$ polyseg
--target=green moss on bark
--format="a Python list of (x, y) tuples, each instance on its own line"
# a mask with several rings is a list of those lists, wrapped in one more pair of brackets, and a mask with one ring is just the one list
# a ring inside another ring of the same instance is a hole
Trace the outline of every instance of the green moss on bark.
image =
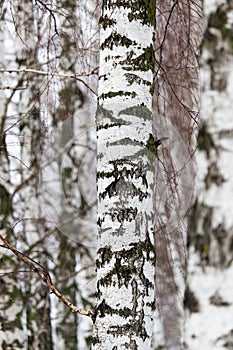
[(155, 26), (155, 21), (156, 1), (154, 0), (103, 0), (103, 8), (109, 9), (113, 9), (117, 7), (121, 7), (125, 8), (130, 9), (128, 16), (129, 21), (134, 21), (132, 20), (139, 21), (145, 25), (150, 25)]
[(120, 63), (123, 67), (124, 70), (129, 71), (147, 71), (151, 70), (153, 74), (154, 72), (155, 61), (154, 52), (154, 48), (152, 44), (151, 45), (145, 48), (143, 48), (143, 53), (135, 58), (133, 57), (134, 55), (133, 51), (129, 52), (126, 59), (121, 61), (120, 62)]
[(210, 150), (215, 148), (215, 144), (212, 136), (208, 129), (208, 127), (206, 123), (203, 123), (200, 129), (199, 130), (197, 141), (199, 150), (206, 152), (207, 158), (210, 158), (210, 153), (212, 151)]
[(102, 99), (111, 98), (118, 96), (123, 96), (130, 97), (134, 98), (136, 95), (136, 93), (135, 92), (131, 92), (125, 91), (119, 90), (121, 91), (111, 91), (105, 94), (103, 94), (98, 98)]
[(114, 47), (119, 46), (124, 46), (128, 48), (129, 47), (137, 44), (136, 41), (133, 41), (125, 36), (126, 35), (122, 35), (116, 32), (112, 32), (109, 36), (102, 44), (100, 47), (102, 50), (106, 48), (108, 48), (112, 51)]
[(146, 290), (152, 287), (151, 282), (145, 277), (143, 269), (145, 261), (149, 261), (155, 264), (155, 259), (154, 246), (150, 240), (149, 235), (147, 235), (145, 241), (136, 243), (131, 243), (131, 248), (127, 250), (123, 249), (120, 251), (115, 252), (111, 251), (110, 247), (101, 248), (98, 252), (97, 266), (98, 268), (103, 267), (113, 259), (114, 259), (115, 263), (113, 268), (102, 278), (98, 282), (97, 290), (100, 291), (100, 286), (107, 286), (117, 281), (119, 289), (123, 285), (127, 286), (132, 283), (133, 277), (137, 275), (139, 279), (144, 286)]
[(110, 18), (106, 15), (105, 16), (101, 16), (99, 21), (100, 25), (104, 28), (102, 29), (106, 29), (106, 28), (114, 26), (116, 23), (116, 21), (114, 19)]
[(232, 10), (232, 5), (230, 0), (228, 4), (222, 4), (217, 8), (216, 12), (212, 13), (209, 18), (208, 28), (212, 27), (220, 30), (222, 35), (222, 38), (228, 42), (231, 53), (233, 52), (233, 36), (232, 25), (228, 23), (229, 19), (228, 14), (228, 12)]
[(151, 122), (153, 117), (152, 113), (146, 106), (140, 105), (141, 106), (136, 106), (127, 108), (122, 110), (120, 113), (120, 115), (131, 115), (136, 116), (145, 120), (151, 120)]

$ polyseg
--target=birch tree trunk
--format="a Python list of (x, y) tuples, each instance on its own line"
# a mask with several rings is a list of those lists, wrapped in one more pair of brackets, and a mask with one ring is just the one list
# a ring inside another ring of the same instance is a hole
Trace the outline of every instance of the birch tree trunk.
[[(46, 203), (47, 216), (56, 228), (55, 232), (51, 238), (50, 245), (56, 247), (53, 257), (55, 263), (52, 267), (54, 279), (59, 290), (77, 305), (93, 308), (94, 298), (93, 292), (95, 283), (94, 276), (96, 246), (94, 238), (96, 234), (96, 209), (87, 201), (88, 191), (92, 193), (92, 205), (96, 203), (95, 170), (90, 175), (90, 170), (96, 163), (92, 159), (95, 155), (95, 148), (90, 150), (91, 143), (90, 134), (93, 129), (95, 114), (91, 115), (87, 113), (89, 102), (87, 98), (88, 88), (80, 87), (80, 83), (76, 80), (67, 79), (63, 80), (54, 81), (54, 88), (50, 93), (50, 109), (52, 116), (52, 139), (48, 140), (47, 152), (44, 152), (45, 163), (49, 164), (42, 172), (42, 182), (44, 199)], [(58, 31), (62, 33), (56, 41), (57, 53), (56, 65), (61, 73), (75, 75), (77, 71), (87, 72), (91, 71), (89, 66), (92, 50), (86, 50), (87, 42), (91, 49), (95, 37), (90, 29), (92, 20), (92, 27), (97, 20), (93, 16), (92, 2), (88, 0), (88, 10), (85, 2), (73, 0), (63, 0), (57, 2), (56, 7), (63, 10), (56, 13)], [(53, 298), (53, 307), (52, 324), (54, 337), (57, 350), (64, 349), (87, 349), (92, 329), (91, 319), (79, 317), (76, 313), (71, 313), (69, 309), (57, 299)], [(58, 98), (53, 98), (56, 90)], [(88, 167), (88, 174), (83, 170)], [(51, 157), (54, 161), (50, 162)]]
[[(19, 267), (13, 256), (1, 245), (0, 252), (0, 325), (0, 349), (4, 349), (23, 348), (25, 343), (24, 330), (24, 326), (22, 320), (22, 315), (24, 307), (18, 278), (11, 271), (18, 271)], [(10, 194), (13, 186), (12, 181), (12, 175), (10, 171), (12, 158), (10, 157), (9, 150), (7, 146), (7, 135), (6, 130), (11, 126), (7, 117), (10, 97), (14, 94), (6, 95), (4, 89), (8, 84), (8, 80), (1, 77), (0, 83), (1, 87), (0, 96), (0, 178), (0, 234), (8, 237), (8, 239), (14, 240), (13, 231), (10, 229), (13, 221), (13, 207)], [(11, 55), (14, 55), (14, 51), (11, 46), (6, 47), (5, 42), (7, 36), (4, 30), (4, 22), (0, 22), (0, 65), (2, 69), (7, 61), (9, 65)], [(9, 15), (1, 10), (1, 15), (7, 23), (9, 19)]]
[[(45, 231), (44, 222), (41, 211), (41, 200), (38, 176), (41, 163), (41, 155), (46, 131), (42, 112), (44, 105), (39, 90), (43, 84), (42, 79), (36, 76), (30, 76), (23, 73), (21, 75), (15, 74), (9, 79), (9, 94), (5, 109), (5, 120), (4, 131), (6, 135), (6, 149), (9, 161), (10, 189), (12, 208), (12, 217), (9, 223), (11, 228), (11, 234), (8, 239), (21, 251), (38, 261), (43, 265), (47, 266), (47, 248), (44, 239)], [(45, 285), (41, 285), (41, 283), (35, 275), (29, 272), (24, 274), (17, 271), (24, 270), (22, 263), (14, 257), (14, 278), (9, 283), (15, 291), (18, 300), (18, 310), (8, 310), (11, 322), (5, 332), (6, 340), (4, 346), (14, 349), (15, 344), (11, 341), (16, 337), (18, 348), (29, 349), (35, 349), (38, 345), (42, 347), (46, 344), (50, 349), (52, 340), (49, 314), (50, 310), (49, 292)], [(3, 63), (6, 67), (23, 69), (23, 67), (38, 64), (37, 56), (39, 44), (35, 39), (39, 33), (35, 30), (35, 14), (32, 2), (26, 0), (21, 3), (17, 2), (5, 4), (5, 19), (4, 23), (11, 33), (7, 33), (5, 39), (5, 45), (11, 47), (11, 54)], [(13, 323), (22, 324), (23, 330), (23, 336)], [(13, 306), (17, 301), (13, 299)], [(44, 254), (39, 253), (40, 248)], [(8, 236), (4, 231), (3, 236)], [(30, 13), (28, 17), (25, 12)], [(14, 329), (14, 338), (12, 335)]]
[(100, 36), (100, 70), (97, 121), (97, 170), (98, 192), (98, 246), (97, 269), (97, 294), (96, 317), (94, 328), (93, 349), (150, 349), (152, 332), (152, 316), (154, 308), (154, 267), (155, 263), (154, 242), (154, 222), (153, 199), (155, 146), (152, 134), (152, 112), (151, 108), (153, 91), (152, 84), (154, 69), (154, 57), (153, 40), (155, 20), (155, 1), (104, 1), (102, 10)]
[(204, 1), (205, 32), (200, 59), (201, 69), (201, 124), (198, 137), (198, 146), (197, 159), (198, 163), (197, 184), (197, 195), (190, 222), (188, 240), (188, 293), (186, 293), (185, 304), (187, 312), (186, 327), (186, 343), (188, 349), (193, 350), (202, 348), (206, 350), (216, 349), (214, 350), (232, 349), (233, 339), (232, 325), (233, 305), (233, 298), (232, 294), (233, 284), (232, 246), (233, 238), (232, 200), (233, 192), (232, 180), (233, 176), (232, 135), (233, 130), (232, 117), (232, 111), (233, 97), (232, 93), (233, 69), (233, 48), (232, 31), (233, 1)]
[[(52, 278), (59, 290), (75, 304), (89, 305), (93, 303), (94, 297), (90, 295), (94, 288), (89, 281), (94, 276), (94, 258), (95, 246), (93, 238), (96, 229), (95, 208), (80, 197), (88, 197), (85, 191), (90, 185), (90, 175), (87, 182), (87, 160), (93, 161), (85, 155), (91, 143), (88, 127), (90, 123), (84, 114), (80, 117), (80, 107), (85, 99), (80, 87), (80, 81), (74, 77), (87, 69), (80, 64), (89, 48), (91, 57), (94, 35), (88, 29), (97, 21), (92, 17), (93, 8), (80, 6), (80, 11), (83, 15), (83, 8), (93, 22), (86, 26), (86, 42), (80, 34), (82, 30), (77, 15), (77, 1), (51, 2), (47, 5), (39, 1), (34, 3), (28, 0), (4, 3), (1, 25), (6, 29), (5, 34), (6, 53), (0, 57), (1, 75), (4, 79), (1, 88), (7, 87), (0, 96), (1, 112), (0, 132), (1, 141), (0, 166), (1, 170), (0, 201), (1, 234), (19, 250), (40, 264), (39, 268)], [(50, 294), (46, 285), (31, 271), (26, 269), (23, 263), (8, 251), (4, 245), (0, 248), (1, 255), (0, 316), (1, 327), (0, 334), (0, 343), (4, 349), (52, 349), (55, 345), (56, 349), (86, 349), (90, 340), (91, 321), (81, 328), (78, 316), (61, 303), (56, 303), (55, 296)], [(62, 133), (62, 140), (56, 144), (55, 150), (48, 147), (47, 138), (50, 131)], [(85, 93), (89, 85), (89, 72), (95, 69), (89, 61), (86, 80)], [(55, 219), (49, 216), (50, 203), (57, 215)], [(54, 167), (46, 179), (45, 171), (48, 166)], [(73, 128), (76, 135), (85, 137), (74, 138)], [(61, 131), (55, 129), (62, 124)], [(8, 69), (15, 71), (9, 74)], [(66, 118), (68, 123), (63, 123)], [(96, 199), (94, 192), (94, 204)]]

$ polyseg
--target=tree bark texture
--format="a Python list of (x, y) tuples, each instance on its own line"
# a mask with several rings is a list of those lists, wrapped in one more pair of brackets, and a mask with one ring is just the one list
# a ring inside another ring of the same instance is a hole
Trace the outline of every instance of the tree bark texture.
[(195, 134), (198, 125), (199, 95), (199, 69), (197, 60), (201, 35), (201, 11), (200, 2), (183, 0), (179, 1), (166, 0), (157, 2), (156, 15), (156, 25), (155, 48), (156, 55), (155, 84), (155, 90), (153, 102), (155, 138), (161, 140), (156, 161), (155, 211), (156, 219), (155, 225), (156, 229), (156, 292), (157, 303), (163, 326), (166, 349), (180, 349), (183, 342), (182, 325), (184, 321), (183, 304), (183, 297), (186, 283), (185, 274), (187, 259), (186, 252), (187, 216), (193, 201), (193, 195), (195, 175), (195, 165), (194, 152), (196, 147)]
[(152, 134), (152, 97), (153, 91), (152, 84), (154, 69), (154, 50), (153, 46), (155, 17), (155, 1), (103, 1), (103, 10), (101, 18), (100, 43), (100, 67), (99, 92), (97, 118), (97, 170), (98, 192), (98, 246), (97, 269), (97, 303), (96, 310), (97, 314), (94, 328), (93, 349), (149, 349), (151, 345), (152, 328), (153, 324), (152, 317), (154, 306), (154, 267), (155, 263), (154, 242), (154, 216), (153, 203), (155, 146)]
[(233, 342), (232, 322), (233, 308), (233, 299), (232, 295), (233, 283), (232, 245), (233, 239), (232, 199), (233, 193), (232, 180), (233, 176), (232, 159), (232, 152), (233, 148), (232, 141), (232, 110), (233, 98), (232, 94), (233, 68), (233, 48), (232, 31), (233, 1), (210, 2), (204, 0), (204, 7), (205, 29), (200, 58), (201, 92), (201, 123), (198, 136), (198, 143), (197, 162), (198, 166), (197, 179), (197, 195), (190, 222), (188, 238), (188, 293), (186, 293), (185, 304), (187, 312), (186, 323), (186, 343), (188, 349), (195, 350), (201, 347), (207, 350), (216, 349), (216, 350), (231, 349)]

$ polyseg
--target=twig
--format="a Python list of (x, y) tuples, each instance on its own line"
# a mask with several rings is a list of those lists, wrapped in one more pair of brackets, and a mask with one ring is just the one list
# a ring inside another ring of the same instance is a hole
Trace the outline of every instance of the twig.
[(1, 68), (0, 71), (0, 73), (6, 73), (4, 72), (11, 73), (33, 73), (45, 75), (49, 75), (61, 77), (77, 78), (80, 77), (87, 77), (91, 75), (96, 74), (97, 68), (96, 68), (92, 71), (89, 73), (84, 73), (80, 74), (74, 73), (76, 74), (59, 73), (47, 71), (39, 70), (30, 68), (18, 69), (9, 69)]
[[(33, 73), (41, 75), (52, 76), (68, 78), (72, 78), (75, 79), (83, 84), (92, 92), (97, 96), (97, 92), (92, 89), (85, 81), (79, 78), (80, 77), (87, 77), (93, 74), (96, 74), (96, 69), (89, 73), (77, 74), (57, 73), (55, 72), (45, 71), (28, 68), (22, 69), (2, 69), (4, 68), (0, 69), (0, 73)], [(3, 89), (9, 89), (9, 87), (3, 87)]]
[(72, 303), (63, 295), (56, 289), (50, 278), (45, 276), (45, 274), (40, 271), (32, 261), (31, 259), (27, 257), (22, 253), (20, 252), (15, 248), (0, 234), (0, 239), (8, 249), (24, 263), (30, 267), (40, 278), (40, 279), (46, 283), (50, 291), (50, 293), (56, 295), (57, 298), (61, 300), (64, 304), (70, 308), (73, 313), (78, 313), (82, 315), (87, 316), (93, 319), (95, 315), (95, 311), (89, 311), (79, 308)]
[(48, 4), (46, 4), (40, 0), (35, 1), (37, 2), (37, 1), (43, 6), (44, 6), (45, 9), (49, 12), (52, 17), (54, 21), (54, 29), (56, 34), (59, 35), (57, 28), (57, 25), (55, 16), (53, 12), (47, 5)]

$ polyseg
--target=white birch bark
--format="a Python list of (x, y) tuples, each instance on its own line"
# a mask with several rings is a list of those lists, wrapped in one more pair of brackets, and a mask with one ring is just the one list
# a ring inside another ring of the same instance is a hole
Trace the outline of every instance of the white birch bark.
[(189, 257), (188, 274), (189, 292), (186, 296), (187, 317), (186, 322), (186, 342), (188, 350), (196, 350), (202, 348), (206, 350), (218, 350), (231, 349), (233, 342), (232, 328), (233, 306), (232, 290), (233, 286), (232, 243), (233, 239), (232, 200), (233, 193), (232, 188), (233, 169), (232, 164), (233, 157), (232, 132), (233, 128), (232, 117), (232, 111), (233, 97), (232, 93), (233, 69), (232, 31), (233, 1), (204, 1), (205, 24), (206, 24), (204, 40), (200, 59), (201, 67), (201, 124), (198, 139), (199, 150), (197, 156), (198, 167), (197, 188), (197, 196), (189, 229)]
[(101, 19), (100, 40), (100, 66), (99, 93), (97, 117), (97, 171), (98, 193), (98, 247), (97, 270), (97, 294), (96, 317), (94, 326), (93, 349), (150, 349), (152, 334), (152, 316), (154, 308), (154, 222), (153, 201), (155, 144), (152, 135), (152, 84), (154, 65), (153, 59), (154, 55), (153, 44), (155, 1), (121, 1), (104, 1)]
[[(90, 296), (91, 284), (89, 280), (94, 275), (94, 256), (95, 246), (93, 238), (96, 229), (94, 225), (96, 212), (93, 204), (96, 200), (95, 194), (93, 203), (87, 199), (90, 194), (90, 167), (87, 162), (92, 162), (92, 158), (86, 155), (93, 141), (90, 136), (94, 123), (94, 112), (92, 118), (92, 124), (87, 118), (87, 114), (79, 110), (84, 94), (80, 89), (79, 82), (74, 79), (53, 77), (53, 71), (66, 74), (94, 70), (93, 63), (89, 60), (88, 67), (81, 64), (87, 51), (91, 58), (94, 36), (93, 29), (96, 18), (93, 14), (97, 7), (91, 8), (90, 2), (79, 10), (93, 19), (81, 29), (77, 13), (77, 5), (81, 5), (76, 0), (44, 3), (43, 1), (33, 2), (25, 0), (4, 3), (2, 23), (10, 39), (6, 42), (8, 57), (1, 61), (2, 75), (10, 77), (7, 81), (9, 89), (8, 96), (13, 96), (8, 105), (9, 109), (1, 108), (1, 142), (1, 173), (7, 185), (7, 192), (1, 182), (1, 205), (4, 201), (4, 208), (0, 209), (1, 218), (5, 225), (3, 233), (11, 232), (10, 240), (17, 248), (47, 267), (50, 255), (49, 267), (55, 270), (56, 284), (63, 290), (65, 295), (71, 300), (92, 308), (94, 298)], [(4, 347), (30, 349), (34, 350), (42, 347), (62, 349), (87, 348), (90, 335), (91, 321), (87, 322), (88, 326), (80, 328), (79, 317), (60, 303), (56, 303), (45, 285), (32, 272), (18, 275), (18, 269), (23, 269), (23, 265), (9, 252), (9, 259), (4, 248), (1, 267), (3, 273), (15, 272), (2, 278), (7, 281), (7, 286), (2, 283), (1, 295), (7, 294), (1, 301), (1, 320), (3, 324), (1, 338)], [(55, 126), (67, 118), (68, 122), (61, 127), (63, 140), (57, 145), (59, 154), (54, 161), (46, 157), (55, 154), (46, 149), (45, 136), (46, 124)], [(50, 192), (44, 193), (47, 189), (44, 183), (38, 180), (40, 172), (44, 172), (43, 166), (49, 163), (56, 163), (55, 171), (49, 173), (58, 176), (49, 178)], [(46, 212), (49, 206), (45, 202), (49, 195), (55, 199), (52, 204), (60, 217), (52, 226), (51, 221)], [(53, 339), (51, 335), (51, 318), (55, 316), (54, 306), (51, 311), (50, 301), (58, 309), (56, 323), (53, 319)], [(12, 195), (13, 207), (8, 208), (8, 191)], [(61, 149), (66, 142), (70, 143), (69, 149)], [(24, 74), (24, 69), (31, 69), (35, 72)], [(7, 73), (7, 69), (15, 69), (13, 74)], [(13, 88), (18, 82), (20, 91)], [(13, 260), (12, 268), (6, 265)], [(14, 230), (9, 231), (9, 226), (14, 226)], [(91, 149), (90, 153), (94, 156), (95, 150)], [(73, 128), (77, 128), (74, 137)], [(82, 344), (77, 341), (82, 337)], [(7, 142), (7, 150), (3, 147)], [(72, 175), (69, 179), (69, 169)], [(85, 193), (88, 187), (89, 195)], [(54, 119), (52, 113), (56, 112)], [(46, 156), (41, 155), (47, 152)]]
[[(17, 89), (13, 90), (17, 83), (17, 76), (10, 77), (1, 75), (1, 124), (0, 128), (1, 140), (1, 152), (0, 156), (1, 170), (1, 192), (0, 196), (1, 206), (1, 235), (10, 241), (15, 243), (17, 236), (13, 227), (21, 209), (17, 208), (17, 212), (14, 211), (14, 200), (12, 194), (19, 183), (20, 177), (18, 170), (21, 166), (19, 158), (20, 156), (20, 147), (17, 147), (18, 135), (18, 128), (11, 127), (14, 122), (12, 116), (17, 113), (13, 103), (16, 101)], [(0, 264), (1, 268), (0, 309), (0, 344), (4, 348), (12, 349), (17, 348), (27, 349), (27, 337), (25, 333), (25, 310), (24, 301), (22, 295), (22, 280), (18, 273), (21, 267), (17, 260), (10, 252), (2, 247), (1, 248), (1, 259)], [(12, 38), (13, 27), (9, 4), (1, 4), (6, 5), (1, 8), (2, 12), (1, 27), (1, 70), (15, 63), (15, 58), (16, 48)]]
[[(55, 160), (42, 171), (45, 182), (50, 179), (44, 186), (43, 191), (48, 217), (57, 228), (55, 241), (56, 249), (55, 259), (54, 278), (60, 290), (75, 303), (86, 308), (93, 309), (95, 276), (96, 232), (96, 187), (95, 178), (96, 164), (95, 160), (96, 154), (96, 141), (93, 137), (93, 130), (95, 126), (95, 108), (93, 112), (93, 94), (88, 87), (84, 87), (74, 80), (67, 80), (55, 86), (58, 93), (58, 103), (51, 92), (50, 108), (54, 117), (52, 136), (55, 142), (49, 142), (45, 156), (47, 163), (51, 157)], [(66, 13), (66, 17), (58, 15), (58, 29), (62, 31), (62, 35), (56, 44), (62, 58), (56, 61), (60, 72), (73, 74), (77, 72), (91, 72), (97, 67), (96, 55), (94, 51), (97, 29), (97, 21), (98, 7), (95, 2), (71, 1), (64, 0), (56, 5), (63, 7), (62, 14)], [(70, 313), (66, 306), (61, 304), (59, 300), (53, 300), (53, 332), (57, 349), (87, 349), (90, 343), (92, 328), (92, 323), (90, 319), (81, 317), (75, 314)], [(84, 78), (88, 86), (96, 90), (96, 75)]]
[[(24, 332), (22, 323), (20, 317), (17, 324), (16, 322), (13, 328), (10, 323), (16, 320), (15, 315), (22, 310), (22, 301), (15, 297), (15, 303), (12, 303), (13, 299), (12, 296), (14, 290), (16, 296), (20, 289), (15, 287), (14, 282), (12, 284), (12, 278), (6, 274), (10, 272), (15, 263), (14, 259), (11, 259), (10, 254), (1, 245), (0, 252), (0, 275), (1, 273), (0, 282), (0, 349), (7, 344), (11, 346), (21, 346), (24, 342)], [(5, 132), (6, 126), (6, 118), (4, 104), (5, 106), (6, 98), (3, 88), (5, 82), (1, 76), (0, 81), (1, 90), (0, 95), (0, 172), (0, 234), (4, 236), (9, 229), (10, 224), (12, 221), (12, 208), (10, 198), (10, 185), (9, 181), (10, 177), (9, 170), (9, 162), (8, 153), (6, 145), (6, 136)], [(4, 28), (2, 20), (0, 26), (0, 64), (1, 68), (4, 67), (5, 52), (4, 37)], [(23, 340), (18, 340), (18, 334), (20, 338)]]
[[(51, 148), (56, 160), (43, 172), (48, 174), (43, 178), (49, 178), (49, 174), (58, 179), (51, 189), (49, 184), (44, 187), (44, 199), (52, 204), (52, 212), (50, 216), (57, 228), (57, 233), (55, 241), (56, 247), (56, 267), (54, 271), (54, 277), (61, 292), (69, 298), (75, 304), (88, 306), (92, 310), (94, 298), (90, 296), (95, 286), (89, 282), (94, 275), (94, 247), (93, 236), (97, 235), (94, 231), (95, 211), (86, 199), (88, 195), (87, 176), (82, 173), (85, 166), (90, 169), (91, 155), (95, 154), (94, 150), (89, 149), (90, 142), (89, 134), (95, 120), (90, 121), (90, 116), (87, 112), (89, 102), (87, 98), (87, 88), (82, 89), (77, 81), (69, 79), (60, 83), (61, 87), (57, 85), (59, 102), (54, 104), (54, 100), (51, 95), (53, 103), (50, 103), (56, 125), (53, 125), (53, 137), (56, 141), (49, 144), (50, 151), (44, 157), (51, 158)], [(57, 15), (58, 27), (62, 34), (58, 41), (57, 46), (62, 58), (58, 60), (59, 71), (68, 74), (74, 74), (79, 71), (88, 72), (82, 61), (84, 57), (88, 62), (86, 53), (82, 51), (91, 36), (88, 20), (88, 12), (84, 3), (64, 0), (56, 3), (58, 7), (62, 7), (64, 16)], [(53, 332), (56, 337), (56, 349), (87, 349), (92, 324), (89, 318), (81, 318), (76, 314), (70, 313), (66, 306), (61, 304), (59, 300), (53, 300), (54, 310)], [(81, 12), (87, 22), (81, 23)], [(95, 186), (93, 186), (93, 197), (95, 197)], [(89, 46), (93, 44), (90, 39)], [(91, 284), (92, 288), (90, 293)]]
[[(75, 74), (79, 72), (90, 72), (95, 69), (94, 63), (88, 60), (88, 67), (82, 64), (87, 51), (92, 58), (92, 51), (96, 18), (93, 14), (97, 7), (91, 8), (90, 2), (79, 10), (93, 20), (85, 24), (81, 30), (77, 9), (77, 0), (45, 3), (41, 1), (35, 2), (25, 1), (5, 2), (9, 24), (3, 22), (11, 39), (6, 42), (10, 48), (8, 60), (3, 62), (3, 68), (17, 69), (11, 76), (6, 72), (0, 73), (14, 78), (7, 81), (12, 88), (19, 82), (23, 85), (22, 90), (14, 91), (16, 97), (10, 103), (11, 108), (2, 118), (1, 126), (8, 131), (7, 151), (11, 152), (8, 160), (3, 151), (1, 155), (1, 171), (11, 177), (12, 183), (8, 185), (13, 201), (13, 213), (14, 219), (8, 220), (6, 224), (15, 225), (11, 238), (16, 240), (16, 248), (23, 251), (47, 268), (50, 255), (49, 267), (54, 271), (55, 283), (73, 303), (84, 304), (89, 308), (93, 308), (93, 288), (89, 280), (94, 275), (95, 229), (95, 195), (90, 195), (90, 167), (87, 163), (92, 161), (95, 149), (90, 149), (93, 141), (94, 112), (91, 124), (89, 119), (91, 115), (79, 110), (82, 100), (88, 89), (82, 92), (76, 79), (53, 77), (53, 73)], [(91, 321), (85, 322), (86, 326), (81, 329), (78, 315), (73, 313), (50, 295), (46, 286), (35, 275), (18, 273), (14, 267), (15, 281), (9, 276), (8, 295), (15, 309), (9, 308), (9, 312), (4, 314), (4, 345), (21, 348), (37, 349), (46, 345), (47, 349), (52, 348), (54, 343), (57, 349), (87, 348), (90, 341)], [(64, 119), (68, 119), (58, 131), (59, 137), (56, 150), (48, 150), (44, 138), (47, 125), (55, 127), (61, 124)], [(44, 182), (39, 180), (40, 171), (44, 173), (43, 165), (55, 165), (47, 180), (47, 189)], [(47, 211), (50, 203), (57, 215), (54, 224), (48, 215)], [(12, 259), (19, 269), (23, 267), (14, 256)], [(24, 68), (34, 69), (34, 73), (23, 73)], [(2, 309), (8, 302), (8, 298), (3, 298)], [(6, 266), (2, 264), (3, 272), (9, 272)], [(5, 207), (7, 207), (7, 198), (5, 198)], [(10, 142), (16, 146), (12, 149)], [(1, 193), (1, 201), (5, 193)], [(51, 338), (51, 322), (53, 334)], [(12, 123), (11, 114), (15, 119)], [(93, 203), (89, 196), (94, 197)], [(13, 301), (12, 294), (16, 295)], [(3, 293), (7, 291), (4, 286)]]
[[(48, 250), (46, 246), (46, 226), (42, 216), (39, 177), (39, 171), (41, 163), (41, 156), (46, 135), (43, 112), (44, 105), (41, 91), (46, 84), (42, 77), (22, 74), (16, 76), (21, 85), (11, 102), (11, 108), (8, 112), (7, 118), (11, 127), (8, 131), (8, 148), (11, 161), (10, 167), (11, 178), (14, 185), (12, 192), (13, 218), (12, 225), (16, 248), (37, 261), (43, 266), (47, 267)], [(24, 349), (37, 349), (45, 344), (50, 348), (52, 343), (49, 312), (50, 308), (49, 299), (49, 292), (47, 287), (31, 272), (17, 275), (17, 286), (20, 290), (23, 306), (20, 313), (24, 328)], [(14, 2), (14, 4), (8, 4), (12, 23), (11, 27), (14, 40), (15, 50), (9, 68), (22, 68), (38, 64), (38, 54), (41, 43), (34, 39), (40, 36), (40, 30), (36, 25), (41, 18), (41, 13), (36, 17), (36, 9), (31, 1), (24, 0), (23, 2)], [(15, 116), (16, 120), (15, 124), (11, 121), (10, 112)], [(23, 270), (23, 265), (18, 260), (17, 265)]]

